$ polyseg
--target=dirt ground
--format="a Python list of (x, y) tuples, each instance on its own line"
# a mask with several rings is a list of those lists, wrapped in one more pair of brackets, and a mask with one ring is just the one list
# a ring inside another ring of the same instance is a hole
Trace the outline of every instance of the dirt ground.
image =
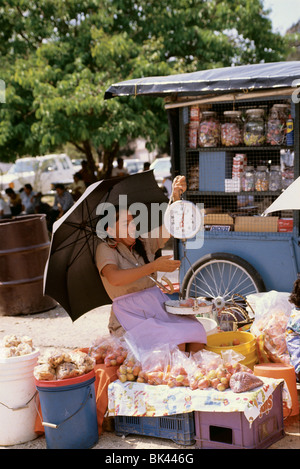
[[(33, 339), (34, 345), (42, 351), (50, 348), (74, 349), (78, 347), (87, 347), (99, 336), (107, 334), (107, 328), (110, 306), (103, 306), (86, 314), (73, 323), (62, 307), (58, 306), (50, 311), (26, 316), (0, 316), (0, 341), (6, 334), (27, 335)], [(138, 449), (154, 450), (189, 449), (193, 450), (196, 446), (182, 447), (169, 440), (142, 436), (130, 435), (123, 437), (116, 436), (114, 432), (104, 431), (93, 449), (133, 450)], [(291, 417), (285, 421), (285, 436), (268, 448), (272, 449), (300, 449), (300, 429), (299, 416)], [(7, 447), (0, 447), (0, 449), (46, 449), (45, 437), (41, 436), (32, 441), (19, 445)]]

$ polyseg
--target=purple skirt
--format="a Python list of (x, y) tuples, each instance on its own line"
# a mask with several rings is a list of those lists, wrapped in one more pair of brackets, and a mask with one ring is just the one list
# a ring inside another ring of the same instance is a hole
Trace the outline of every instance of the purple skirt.
[(156, 286), (137, 292), (124, 295), (113, 300), (113, 310), (118, 320), (124, 329), (129, 332), (137, 347), (144, 349), (149, 349), (161, 344), (178, 345), (184, 343), (199, 343), (206, 344), (206, 333), (204, 327), (194, 316), (175, 315), (165, 311), (164, 303), (170, 298)]

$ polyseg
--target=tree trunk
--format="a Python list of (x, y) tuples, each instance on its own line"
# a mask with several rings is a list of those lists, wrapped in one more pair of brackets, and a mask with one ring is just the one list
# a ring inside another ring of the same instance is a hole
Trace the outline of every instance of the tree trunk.
[(119, 143), (115, 142), (111, 148), (103, 150), (103, 166), (102, 173), (104, 178), (108, 178), (112, 176), (111, 175), (113, 167), (113, 162), (114, 158), (118, 155), (119, 149)]
[(86, 157), (89, 170), (93, 173), (95, 181), (93, 182), (97, 181), (97, 176), (96, 178), (95, 174), (98, 174), (98, 170), (96, 166), (92, 151), (90, 143), (87, 139), (86, 141), (83, 142), (83, 147)]

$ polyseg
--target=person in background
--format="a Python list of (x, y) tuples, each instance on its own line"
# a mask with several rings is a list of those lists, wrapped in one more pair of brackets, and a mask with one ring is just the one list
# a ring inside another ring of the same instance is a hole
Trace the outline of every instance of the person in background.
[(0, 219), (11, 218), (11, 210), (8, 202), (2, 197), (2, 196), (0, 192)]
[(24, 185), (24, 189), (21, 194), (22, 205), (23, 211), (27, 214), (31, 214), (35, 213), (35, 198), (36, 194), (33, 190), (32, 185), (28, 183)]
[(52, 231), (52, 228), (55, 221), (60, 218), (72, 207), (74, 203), (73, 198), (70, 192), (66, 190), (64, 184), (56, 184), (56, 193), (55, 197), (54, 204), (48, 215), (48, 218), (47, 222), (49, 231)]
[(294, 366), (296, 375), (297, 381), (300, 382), (300, 278), (294, 283), (292, 292), (288, 300), (294, 305), (294, 307), (291, 312), (289, 320), (286, 329), (286, 339), (287, 349), (289, 353), (291, 365)]
[(148, 171), (150, 168), (150, 162), (144, 162), (143, 171)]
[(19, 216), (22, 211), (22, 203), (21, 196), (15, 192), (12, 188), (7, 188), (5, 191), (8, 196), (10, 200), (10, 207), (12, 216)]
[(81, 175), (82, 179), (85, 184), (86, 187), (95, 182), (96, 182), (97, 178), (96, 177), (93, 173), (93, 171), (89, 168), (88, 163), (85, 159), (81, 163), (82, 168), (81, 169), (79, 172)]
[(128, 175), (129, 174), (127, 169), (124, 166), (124, 162), (123, 158), (118, 158), (117, 161), (118, 164), (117, 167), (113, 168), (112, 171), (111, 176), (114, 177), (123, 177)]
[(78, 172), (73, 175), (74, 182), (70, 185), (70, 187), (72, 196), (74, 201), (77, 201), (84, 192), (86, 188), (86, 186), (82, 178), (82, 176), (80, 172)]

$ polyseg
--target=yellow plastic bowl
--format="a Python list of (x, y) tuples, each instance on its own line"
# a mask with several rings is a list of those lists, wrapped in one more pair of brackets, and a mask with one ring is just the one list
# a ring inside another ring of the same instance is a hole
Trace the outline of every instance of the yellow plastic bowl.
[[(207, 344), (205, 347), (205, 349), (221, 355), (221, 352), (231, 349), (243, 355), (244, 355), (245, 359), (240, 362), (252, 369), (257, 361), (256, 340), (253, 334), (246, 332), (238, 331), (234, 332), (230, 331), (231, 332), (220, 332), (216, 334), (211, 335), (207, 337)], [(235, 339), (239, 340), (240, 344), (232, 346), (232, 341)], [(220, 344), (228, 344), (226, 346)]]

